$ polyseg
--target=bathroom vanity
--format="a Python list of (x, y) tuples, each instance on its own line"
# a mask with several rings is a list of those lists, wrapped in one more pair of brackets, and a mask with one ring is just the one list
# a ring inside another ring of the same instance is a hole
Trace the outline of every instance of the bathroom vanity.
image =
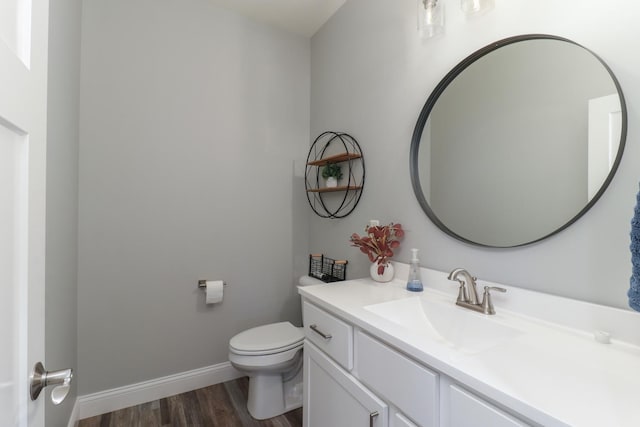
[[(494, 295), (495, 315), (485, 315), (455, 305), (457, 287), (444, 272), (421, 269), (425, 292), (415, 294), (404, 289), (408, 265), (395, 263), (397, 280), (384, 284), (364, 279), (301, 288), (305, 334), (304, 357), (304, 427), (387, 427), (421, 427), (608, 426), (639, 426), (640, 419), (640, 315), (629, 311), (582, 302), (506, 286), (507, 293)], [(478, 287), (498, 285), (479, 280)]]

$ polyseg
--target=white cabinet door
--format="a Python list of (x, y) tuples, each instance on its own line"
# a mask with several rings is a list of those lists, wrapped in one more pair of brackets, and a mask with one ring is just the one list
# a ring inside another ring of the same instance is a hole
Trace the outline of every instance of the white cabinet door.
[(388, 427), (388, 406), (374, 395), (354, 378), (307, 340), (304, 349), (304, 427)]
[(399, 412), (395, 411), (393, 411), (390, 418), (390, 427), (418, 427), (417, 425), (412, 422)]
[(526, 424), (514, 418), (476, 396), (457, 386), (451, 385), (449, 389), (449, 406), (450, 427), (477, 427), (481, 426), (494, 427), (526, 427)]

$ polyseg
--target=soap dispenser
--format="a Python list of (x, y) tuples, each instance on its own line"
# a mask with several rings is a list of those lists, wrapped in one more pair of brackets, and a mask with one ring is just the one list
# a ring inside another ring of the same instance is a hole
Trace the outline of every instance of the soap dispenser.
[(419, 292), (423, 291), (423, 285), (421, 279), (419, 261), (417, 255), (418, 249), (414, 248), (415, 249), (411, 249), (412, 257), (410, 262), (409, 273), (406, 289), (413, 292)]

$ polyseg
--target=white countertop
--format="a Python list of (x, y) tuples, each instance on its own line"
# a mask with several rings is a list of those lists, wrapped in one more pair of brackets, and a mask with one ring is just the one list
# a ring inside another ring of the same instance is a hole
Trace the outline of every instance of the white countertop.
[[(446, 279), (446, 273), (422, 268), (422, 277), (426, 292), (418, 293), (405, 291), (406, 281), (398, 279), (386, 284), (377, 283), (368, 278), (299, 288), (300, 294), (309, 301), (330, 311), (415, 359), (445, 374), (540, 425), (551, 427), (559, 426), (640, 427), (640, 313), (582, 302), (507, 286), (508, 293), (493, 295), (497, 314), (490, 320), (510, 326), (522, 332), (515, 337), (478, 352), (466, 352), (386, 319), (366, 309), (368, 305), (409, 298), (429, 298), (440, 301), (449, 300), (454, 305), (458, 287)], [(603, 344), (594, 340), (594, 331), (605, 331), (611, 334), (611, 344)], [(406, 264), (396, 264), (396, 278), (407, 278)], [(485, 285), (502, 285), (478, 280), (478, 291)], [(457, 309), (479, 316), (485, 315), (453, 306)]]

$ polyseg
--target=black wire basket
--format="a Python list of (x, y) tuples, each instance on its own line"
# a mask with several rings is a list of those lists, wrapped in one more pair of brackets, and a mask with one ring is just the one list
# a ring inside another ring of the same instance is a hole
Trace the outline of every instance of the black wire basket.
[(346, 270), (348, 262), (347, 260), (336, 260), (326, 257), (322, 254), (309, 254), (309, 276), (313, 277), (328, 283), (331, 282), (344, 281), (346, 278)]

